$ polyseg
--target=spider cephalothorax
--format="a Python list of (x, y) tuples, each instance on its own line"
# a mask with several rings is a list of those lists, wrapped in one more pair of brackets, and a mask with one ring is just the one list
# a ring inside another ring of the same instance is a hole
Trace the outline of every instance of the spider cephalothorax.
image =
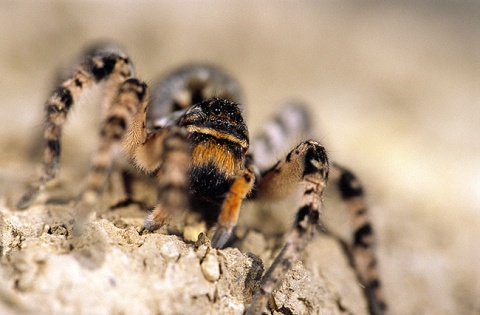
[(179, 122), (179, 126), (184, 127), (188, 133), (188, 138), (192, 147), (192, 163), (189, 171), (192, 195), (196, 198), (206, 200), (216, 204), (221, 203), (223, 197), (228, 191), (238, 172), (246, 168), (245, 154), (249, 145), (248, 131), (240, 110), (239, 105), (225, 100), (217, 99), (212, 99), (193, 106), (188, 110)]
[(17, 205), (22, 209), (28, 207), (48, 182), (56, 176), (59, 162), (61, 134), (69, 111), (80, 99), (88, 88), (100, 82), (105, 84), (103, 103), (106, 112), (100, 134), (100, 143), (93, 161), (86, 187), (80, 198), (80, 209), (90, 209), (102, 193), (118, 153), (122, 152), (142, 171), (155, 178), (159, 202), (145, 220), (145, 229), (154, 230), (163, 225), (175, 214), (189, 208), (216, 216), (216, 230), (211, 241), (213, 247), (221, 248), (227, 243), (237, 222), (243, 199), (281, 200), (301, 193), (296, 209), (296, 219), (283, 248), (265, 275), (247, 314), (261, 314), (271, 292), (275, 289), (319, 228), (320, 224), (324, 190), (328, 179), (338, 188), (351, 214), (353, 238), (351, 242), (341, 241), (363, 287), (372, 314), (383, 314), (386, 308), (381, 291), (373, 248), (373, 232), (360, 183), (353, 173), (329, 160), (323, 146), (315, 140), (302, 141), (273, 166), (268, 165), (267, 158), (285, 152), (287, 141), (312, 126), (304, 109), (296, 104), (288, 106), (266, 125), (267, 130), (255, 137), (250, 137), (240, 104), (242, 99), (237, 82), (216, 67), (203, 65), (191, 65), (177, 69), (158, 82), (152, 97), (146, 84), (134, 78), (132, 65), (125, 53), (112, 47), (99, 45), (88, 51), (84, 61), (60, 85), (46, 103), (46, 125), (44, 134), (45, 144), (42, 173), (37, 181), (33, 181)]

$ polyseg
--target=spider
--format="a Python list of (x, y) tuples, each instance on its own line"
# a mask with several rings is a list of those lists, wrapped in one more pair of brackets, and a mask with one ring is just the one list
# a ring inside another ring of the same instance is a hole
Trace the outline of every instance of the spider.
[(100, 144), (94, 157), (85, 189), (80, 197), (80, 202), (86, 206), (95, 204), (102, 193), (117, 156), (121, 151), (141, 170), (157, 180), (158, 203), (144, 221), (145, 229), (152, 231), (167, 223), (171, 217), (189, 207), (217, 217), (216, 230), (211, 240), (212, 247), (222, 248), (228, 241), (237, 222), (243, 199), (276, 200), (284, 199), (301, 190), (301, 197), (297, 206), (295, 220), (282, 249), (264, 276), (246, 314), (261, 314), (266, 307), (270, 295), (317, 232), (332, 233), (320, 224), (324, 190), (329, 179), (338, 189), (351, 214), (353, 238), (350, 243), (339, 238), (362, 285), (372, 314), (383, 314), (387, 308), (383, 298), (373, 249), (374, 237), (372, 226), (369, 220), (362, 185), (352, 172), (328, 159), (325, 148), (316, 140), (304, 140), (271, 167), (267, 161), (283, 150), (291, 135), (303, 133), (309, 129), (308, 115), (304, 108), (295, 104), (288, 106), (268, 123), (262, 133), (250, 139), (248, 129), (243, 117), (242, 98), (237, 82), (221, 70), (213, 66), (200, 64), (181, 67), (160, 80), (151, 93), (146, 83), (135, 78), (132, 64), (125, 51), (114, 45), (100, 44), (86, 51), (82, 62), (63, 80), (45, 104), (46, 121), (44, 135), (43, 169), (39, 178), (31, 183), (17, 204), (18, 209), (27, 208), (58, 172), (61, 149), (60, 145), (63, 128), (70, 110), (92, 86), (103, 82), (105, 92), (101, 103), (106, 112), (100, 132)]

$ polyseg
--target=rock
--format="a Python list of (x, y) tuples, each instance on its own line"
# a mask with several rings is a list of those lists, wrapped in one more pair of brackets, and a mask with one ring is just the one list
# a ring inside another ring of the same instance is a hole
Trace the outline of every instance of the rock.
[[(131, 314), (242, 314), (252, 301), (265, 269), (264, 262), (270, 263), (274, 255), (266, 240), (266, 236), (252, 231), (243, 233), (244, 239), (238, 239), (234, 242), (246, 253), (236, 248), (212, 249), (208, 238), (201, 232), (196, 243), (186, 242), (179, 236), (144, 232), (139, 226), (145, 213), (135, 207), (110, 212), (86, 223), (81, 236), (75, 236), (72, 232), (74, 217), (72, 206), (35, 206), (20, 212), (4, 205), (5, 201), (0, 200), (1, 238), (0, 310), (1, 314), (18, 313), (40, 313), (57, 314), (90, 313), (109, 314), (121, 312)], [(322, 311), (332, 314), (340, 314), (349, 309), (335, 287), (316, 269), (307, 270), (302, 262), (298, 262), (286, 276), (279, 289), (274, 292), (269, 306), (271, 314), (312, 314)], [(346, 299), (351, 303), (364, 303), (354, 299)], [(307, 260), (311, 258), (315, 255), (305, 255)]]
[(202, 262), (201, 263), (201, 269), (204, 275), (207, 280), (213, 282), (219, 279), (220, 275), (220, 271), (219, 262), (217, 257), (214, 253), (210, 252), (204, 257), (204, 258)]

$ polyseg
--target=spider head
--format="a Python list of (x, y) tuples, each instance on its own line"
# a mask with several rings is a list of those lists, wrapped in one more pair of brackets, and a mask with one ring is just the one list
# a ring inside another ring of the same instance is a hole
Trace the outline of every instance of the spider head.
[(249, 146), (249, 139), (248, 130), (242, 115), (241, 106), (231, 101), (215, 98), (194, 105), (190, 108), (186, 112), (179, 122), (180, 126), (185, 127), (190, 134), (196, 134), (209, 137), (214, 138), (218, 141), (225, 141), (241, 147), (241, 151), (245, 153)]

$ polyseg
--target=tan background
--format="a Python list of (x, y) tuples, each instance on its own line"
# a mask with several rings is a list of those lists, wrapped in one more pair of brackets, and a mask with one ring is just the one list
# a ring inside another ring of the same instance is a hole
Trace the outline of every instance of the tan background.
[[(445, 1), (416, 4), (372, 3), (362, 4), (352, 1), (316, 3), (308, 2), (183, 2), (113, 1), (109, 2), (1, 1), (0, 6), (0, 140), (1, 180), (14, 185), (2, 185), (2, 195), (15, 194), (25, 175), (34, 173), (35, 165), (25, 163), (25, 153), (34, 133), (40, 132), (41, 107), (59, 65), (65, 65), (91, 40), (109, 38), (121, 43), (130, 53), (139, 76), (147, 81), (175, 66), (188, 61), (209, 61), (223, 66), (242, 83), (247, 100), (248, 120), (253, 131), (272, 113), (279, 102), (294, 97), (308, 102), (318, 127), (318, 135), (334, 159), (353, 168), (366, 184), (379, 237), (379, 250), (386, 293), (394, 314), (480, 314), (480, 162), (480, 6), (472, 2), (461, 3)], [(87, 169), (89, 152), (96, 146), (89, 139), (95, 135), (88, 110), (76, 108), (72, 124), (68, 127), (64, 159), (66, 165), (77, 165), (80, 173)], [(335, 209), (327, 206), (326, 221)]]

